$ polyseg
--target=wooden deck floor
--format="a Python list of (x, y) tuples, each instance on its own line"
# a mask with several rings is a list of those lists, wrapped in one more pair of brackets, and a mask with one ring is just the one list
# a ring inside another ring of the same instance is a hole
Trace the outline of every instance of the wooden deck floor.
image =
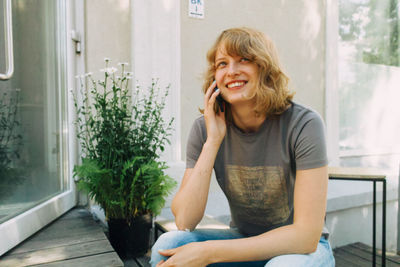
[[(372, 261), (372, 248), (362, 243), (356, 243), (337, 248), (334, 250), (334, 254), (336, 263), (336, 267), (366, 267), (373, 266)], [(126, 267), (150, 267), (149, 260), (149, 254), (137, 259), (124, 261)], [(393, 253), (388, 252), (386, 256), (386, 267), (400, 267), (400, 256)], [(377, 255), (377, 259), (376, 266), (382, 266), (381, 261), (381, 251), (378, 251)]]
[[(334, 249), (334, 253), (336, 262), (336, 267), (360, 266), (364, 267), (365, 266), (372, 266), (372, 248), (362, 243), (355, 243), (348, 245)], [(396, 267), (400, 266), (400, 256), (393, 253), (387, 252), (386, 255), (386, 267)], [(382, 266), (381, 251), (378, 251), (377, 254), (376, 266)]]
[[(356, 243), (337, 248), (334, 251), (335, 259), (336, 263), (336, 267), (366, 267), (373, 266), (372, 261), (372, 248), (362, 243)], [(150, 267), (150, 264), (148, 264), (149, 259), (148, 255), (134, 260), (125, 261), (125, 267)], [(386, 267), (400, 267), (400, 256), (392, 253), (387, 253), (386, 258)], [(377, 259), (376, 266), (381, 266), (381, 251), (379, 251), (377, 255)]]
[[(334, 251), (335, 259), (336, 263), (335, 267), (366, 267), (373, 266), (372, 261), (372, 248), (364, 244), (359, 243), (352, 244), (337, 248)], [(138, 259), (133, 260), (125, 261), (125, 267), (150, 267), (150, 264), (148, 264), (149, 258), (145, 256)], [(386, 258), (386, 267), (400, 267), (400, 256), (392, 253), (387, 253)], [(381, 251), (377, 255), (377, 259), (376, 266), (381, 266)]]
[(8, 266), (12, 267), (27, 266), (72, 266), (76, 267), (121, 266), (125, 266), (110, 244), (101, 226), (95, 221), (87, 210), (83, 209), (75, 208), (64, 215), (10, 251), (0, 258), (0, 267)]
[[(122, 261), (111, 246), (100, 224), (94, 221), (89, 212), (84, 209), (76, 208), (67, 213), (15, 248), (0, 258), (0, 267), (10, 266), (14, 267), (23, 266), (65, 266), (84, 267), (115, 266), (138, 267), (149, 267), (149, 254), (139, 258)], [(372, 266), (372, 248), (362, 243), (356, 243), (337, 248), (334, 251), (337, 267), (366, 266)], [(391, 253), (387, 253), (386, 260), (386, 266), (391, 267), (400, 267), (400, 256)], [(381, 253), (378, 251), (377, 260), (377, 266), (381, 266)]]

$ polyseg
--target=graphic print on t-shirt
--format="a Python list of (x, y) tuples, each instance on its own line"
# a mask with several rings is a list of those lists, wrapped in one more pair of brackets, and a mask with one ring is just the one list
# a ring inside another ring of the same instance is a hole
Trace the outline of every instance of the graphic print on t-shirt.
[(288, 195), (284, 173), (282, 167), (276, 166), (262, 166), (250, 167), (246, 166), (226, 165), (227, 178), (225, 179), (227, 196), (236, 213), (234, 217), (238, 219), (253, 223), (253, 224), (269, 226), (280, 223), (285, 222), (288, 218), (290, 214), (288, 203)]

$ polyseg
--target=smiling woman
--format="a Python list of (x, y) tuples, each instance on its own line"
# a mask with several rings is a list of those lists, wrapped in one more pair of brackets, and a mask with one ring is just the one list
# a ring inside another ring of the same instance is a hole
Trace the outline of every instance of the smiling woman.
[[(242, 81), (246, 84), (249, 82), (246, 89), (251, 88), (253, 90), (243, 90), (239, 96), (243, 99), (250, 99), (254, 97), (253, 102), (256, 112), (265, 113), (269, 115), (278, 114), (286, 110), (293, 95), (288, 89), (288, 83), (289, 79), (283, 71), (273, 42), (264, 34), (249, 28), (235, 28), (223, 32), (216, 41), (207, 54), (207, 60), (209, 65), (203, 86), (204, 93), (215, 79), (217, 84), (222, 91), (222, 95), (225, 97), (223, 88), (226, 88), (228, 82), (239, 82), (241, 77), (236, 75), (240, 71), (248, 77)], [(229, 110), (227, 115), (230, 117)]]
[[(207, 55), (209, 65), (204, 84), (204, 115), (194, 121), (187, 146), (186, 169), (181, 186), (171, 205), (178, 231), (166, 233), (159, 238), (152, 250), (152, 266), (204, 266), (215, 263), (219, 266), (334, 266), (332, 251), (328, 239), (329, 233), (324, 227), (327, 184), (327, 157), (323, 122), (316, 112), (292, 101), (293, 94), (288, 90), (288, 78), (282, 71), (274, 45), (262, 32), (248, 28), (236, 28), (223, 31)], [(194, 230), (203, 216), (208, 197), (212, 168), (217, 180), (229, 203), (232, 219), (230, 229), (210, 229)], [(216, 98), (222, 95), (226, 109), (218, 109)]]

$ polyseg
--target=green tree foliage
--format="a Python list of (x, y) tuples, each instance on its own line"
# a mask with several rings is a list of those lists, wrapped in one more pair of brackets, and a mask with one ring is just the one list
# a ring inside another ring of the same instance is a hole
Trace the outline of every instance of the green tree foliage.
[(385, 1), (377, 0), (339, 0), (340, 9), (339, 22), (339, 34), (342, 42), (344, 42), (355, 48), (355, 60), (361, 62), (375, 64), (380, 64), (394, 66), (400, 66), (400, 54), (399, 31), (400, 24), (399, 13), (400, 4), (398, 0), (389, 0)]

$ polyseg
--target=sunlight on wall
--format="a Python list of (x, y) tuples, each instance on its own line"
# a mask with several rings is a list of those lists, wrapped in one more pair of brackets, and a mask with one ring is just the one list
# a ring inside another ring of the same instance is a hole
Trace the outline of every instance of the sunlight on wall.
[(400, 143), (398, 139), (400, 127), (400, 112), (398, 100), (400, 99), (400, 68), (380, 65), (370, 65), (371, 73), (375, 73), (376, 79), (376, 83), (373, 87), (373, 93), (371, 98), (365, 105), (365, 111), (361, 119), (360, 127), (365, 130), (362, 136), (363, 142), (367, 151), (373, 151), (379, 148), (383, 148), (387, 152), (392, 153), (400, 151)]
[(332, 219), (331, 224), (329, 228), (329, 230), (331, 233), (335, 232), (336, 228), (336, 227), (338, 224), (338, 216), (334, 216)]
[(341, 156), (352, 155), (355, 157), (347, 157), (347, 165), (352, 166), (365, 166), (383, 168), (387, 170), (391, 180), (397, 180), (399, 163), (400, 142), (398, 142), (398, 133), (400, 130), (400, 110), (398, 107), (398, 100), (400, 97), (400, 68), (396, 67), (377, 64), (353, 63), (342, 61), (340, 65), (339, 74), (341, 78), (340, 84), (341, 88), (341, 137), (340, 144), (341, 150), (345, 152)]
[(368, 216), (368, 208), (364, 207), (363, 209), (362, 207), (362, 214), (364, 218)]
[[(305, 11), (304, 17), (300, 30), (301, 36), (306, 40), (315, 40), (318, 36), (320, 32), (321, 28), (321, 15), (318, 2), (314, 1), (303, 1), (304, 3), (304, 13)], [(318, 54), (318, 52), (315, 48), (314, 50), (310, 51), (311, 55), (311, 59), (315, 59)]]
[(109, 3), (113, 5), (116, 5), (117, 7), (120, 11), (124, 11), (128, 13), (130, 11), (129, 9), (130, 5), (130, 1), (128, 0), (117, 0), (119, 1), (112, 0), (108, 0)]
[(165, 11), (167, 11), (167, 12), (171, 10), (171, 9), (174, 5), (174, 0), (163, 0), (162, 3), (163, 1), (163, 6)]

